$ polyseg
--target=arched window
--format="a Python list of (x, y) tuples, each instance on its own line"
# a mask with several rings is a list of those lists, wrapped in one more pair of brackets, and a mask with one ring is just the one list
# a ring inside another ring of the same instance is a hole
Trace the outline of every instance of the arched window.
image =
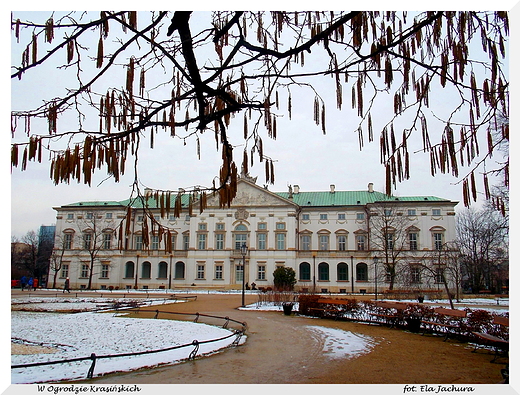
[(166, 262), (162, 261), (163, 262), (159, 262), (158, 267), (158, 278), (167, 278), (167, 271), (168, 265)]
[(329, 281), (329, 264), (325, 262), (321, 262), (318, 266), (318, 281)]
[(307, 262), (302, 262), (299, 266), (299, 279), (302, 281), (310, 281), (311, 279), (311, 268), (309, 263)]
[(358, 263), (356, 266), (356, 280), (359, 281), (368, 281), (368, 267), (366, 263)]
[(234, 236), (235, 240), (235, 249), (239, 251), (241, 247), (244, 243), (247, 244), (247, 234), (248, 230), (246, 226), (247, 225), (242, 224), (235, 226), (235, 232)]
[(348, 281), (348, 266), (346, 263), (342, 262), (337, 265), (337, 280), (340, 281)]
[(184, 279), (185, 277), (185, 263), (180, 261), (175, 263), (175, 274), (174, 278), (177, 279)]
[(134, 262), (130, 261), (127, 261), (125, 265), (125, 278), (133, 278), (134, 276)]
[(142, 263), (142, 273), (141, 278), (151, 278), (151, 263), (147, 261), (146, 261)]

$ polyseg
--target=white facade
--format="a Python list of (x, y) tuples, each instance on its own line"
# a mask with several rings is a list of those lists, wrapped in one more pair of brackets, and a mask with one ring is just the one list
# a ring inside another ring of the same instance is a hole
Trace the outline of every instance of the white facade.
[[(303, 192), (296, 186), (284, 193), (275, 193), (256, 185), (250, 177), (239, 178), (237, 195), (229, 208), (219, 208), (217, 197), (208, 197), (208, 207), (200, 214), (196, 209), (190, 217), (187, 209), (182, 211), (181, 218), (160, 218), (160, 209), (153, 209), (154, 199), (149, 200), (149, 207), (158, 221), (173, 233), (173, 253), (165, 253), (165, 243), (148, 223), (149, 249), (143, 248), (143, 209), (135, 206), (131, 208), (133, 221), (128, 225), (123, 221), (129, 202), (82, 202), (55, 208), (57, 215), (55, 250), (63, 252), (62, 265), (58, 273), (58, 286), (63, 286), (66, 277), (70, 277), (71, 288), (87, 288), (89, 284), (91, 258), (88, 247), (100, 246), (94, 255), (93, 270), (90, 287), (94, 289), (161, 288), (182, 289), (191, 288), (242, 289), (242, 265), (245, 258), (245, 282), (264, 288), (273, 287), (273, 272), (279, 265), (294, 268), (298, 281), (295, 289), (303, 291), (334, 292), (373, 292), (375, 285), (374, 256), (383, 257), (381, 249), (371, 242), (375, 238), (371, 222), (381, 202), (392, 203), (393, 215), (405, 218), (406, 232), (414, 234), (403, 249), (400, 260), (412, 264), (423, 260), (443, 244), (455, 239), (455, 202), (433, 197), (402, 197), (397, 200), (372, 190), (371, 183), (366, 191), (336, 191), (334, 187), (325, 192)], [(120, 225), (131, 231), (122, 244), (118, 238)], [(244, 242), (249, 249), (244, 258), (239, 249)], [(379, 291), (388, 286), (384, 280), (379, 279)], [(126, 247), (120, 251), (120, 244)]]

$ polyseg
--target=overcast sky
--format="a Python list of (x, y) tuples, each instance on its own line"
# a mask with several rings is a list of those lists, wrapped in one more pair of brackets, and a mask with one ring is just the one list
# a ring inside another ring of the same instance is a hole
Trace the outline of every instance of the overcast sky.
[[(327, 134), (323, 135), (320, 128), (312, 122), (312, 108), (309, 100), (309, 105), (294, 106), (292, 121), (288, 122), (287, 115), (278, 122), (278, 138), (274, 141), (264, 138), (264, 152), (275, 160), (275, 184), (269, 186), (270, 191), (285, 192), (289, 185), (299, 184), (301, 191), (324, 191), (329, 189), (330, 184), (334, 184), (337, 190), (365, 190), (371, 181), (375, 189), (383, 192), (385, 188), (385, 171), (379, 162), (378, 134), (375, 130), (376, 142), (365, 145), (364, 149), (360, 152), (354, 126), (346, 114), (334, 112), (334, 101), (327, 107)], [(28, 231), (37, 230), (42, 225), (51, 225), (55, 223), (55, 207), (79, 201), (102, 200), (123, 200), (129, 197), (133, 180), (132, 165), (128, 163), (128, 174), (117, 184), (112, 179), (105, 180), (104, 172), (97, 171), (92, 187), (75, 183), (55, 186), (49, 177), (49, 163), (41, 164), (30, 162), (25, 172), (15, 168), (10, 176), (11, 182), (11, 235), (21, 237)], [(140, 181), (148, 187), (160, 189), (187, 187), (195, 185), (210, 186), (213, 178), (218, 172), (221, 154), (216, 152), (214, 138), (209, 133), (202, 137), (201, 161), (197, 159), (195, 141), (191, 141), (185, 146), (165, 136), (155, 144), (156, 148), (151, 150), (144, 147), (140, 154)], [(429, 157), (421, 153), (411, 154), (411, 179), (398, 185), (394, 195), (401, 196), (433, 195), (461, 202), (458, 207), (462, 206), (462, 188), (458, 181), (449, 175), (430, 176)], [(13, 106), (33, 96), (34, 91), (12, 89)], [(265, 183), (264, 166), (255, 159), (256, 165), (250, 169), (250, 174), (258, 177), (259, 186)], [(58, 81), (47, 81), (43, 83), (40, 78), (34, 85), (36, 95), (50, 83), (61, 83)], [(232, 132), (241, 133), (242, 123), (239, 116)], [(237, 162), (241, 163), (241, 150), (237, 148)], [(446, 97), (439, 95), (432, 100), (445, 101)], [(10, 168), (8, 155), (5, 155), (6, 167)], [(350, 99), (345, 99), (347, 108), (350, 104)], [(421, 145), (418, 133), (415, 139)]]

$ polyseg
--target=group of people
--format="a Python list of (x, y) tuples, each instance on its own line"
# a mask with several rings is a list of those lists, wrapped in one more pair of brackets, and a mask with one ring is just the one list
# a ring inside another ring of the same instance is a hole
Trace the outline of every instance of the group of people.
[(34, 277), (29, 277), (23, 276), (20, 281), (20, 283), (22, 291), (27, 288), (30, 292), (31, 289), (36, 290), (36, 289), (38, 286), (38, 279), (32, 278)]

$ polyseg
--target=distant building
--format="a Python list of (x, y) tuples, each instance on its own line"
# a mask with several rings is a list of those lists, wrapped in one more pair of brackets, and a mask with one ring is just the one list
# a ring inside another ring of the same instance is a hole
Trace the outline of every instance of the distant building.
[[(151, 196), (147, 202), (157, 221), (171, 230), (173, 253), (165, 253), (165, 239), (148, 223), (144, 223), (142, 203), (138, 200), (85, 202), (74, 203), (55, 208), (57, 215), (55, 248), (64, 253), (58, 278), (60, 287), (69, 276), (72, 288), (87, 288), (90, 280), (93, 289), (167, 288), (180, 289), (198, 287), (220, 289), (240, 289), (244, 272), (240, 247), (245, 243), (248, 249), (245, 259), (245, 281), (258, 287), (273, 287), (273, 271), (279, 266), (293, 267), (297, 275), (296, 289), (302, 291), (333, 292), (373, 292), (378, 285), (380, 291), (388, 287), (385, 275), (375, 278), (376, 262), (383, 263), (385, 248), (395, 249), (397, 229), (385, 229), (386, 247), (376, 246), (374, 224), (377, 216), (395, 216), (403, 219), (406, 242), (402, 247), (400, 264), (412, 267), (406, 279), (399, 275), (399, 286), (420, 287), (422, 282), (420, 270), (413, 270), (413, 265), (432, 258), (437, 250), (455, 238), (455, 202), (433, 196), (391, 197), (373, 190), (371, 183), (365, 191), (338, 191), (333, 185), (329, 191), (307, 192), (294, 185), (286, 192), (273, 192), (255, 184), (255, 179), (246, 176), (239, 178), (237, 195), (230, 207), (219, 208), (218, 196), (208, 196), (208, 206), (201, 214), (195, 209), (190, 216), (185, 199), (181, 218), (162, 218), (156, 201)], [(100, 251), (95, 255), (93, 275), (89, 280), (90, 250), (97, 244)], [(130, 232), (121, 244), (126, 248), (119, 250), (118, 230), (121, 225)], [(129, 206), (131, 211), (131, 223), (123, 221)], [(376, 212), (382, 204), (386, 208), (383, 215)], [(143, 243), (145, 236), (150, 240), (148, 250)]]

